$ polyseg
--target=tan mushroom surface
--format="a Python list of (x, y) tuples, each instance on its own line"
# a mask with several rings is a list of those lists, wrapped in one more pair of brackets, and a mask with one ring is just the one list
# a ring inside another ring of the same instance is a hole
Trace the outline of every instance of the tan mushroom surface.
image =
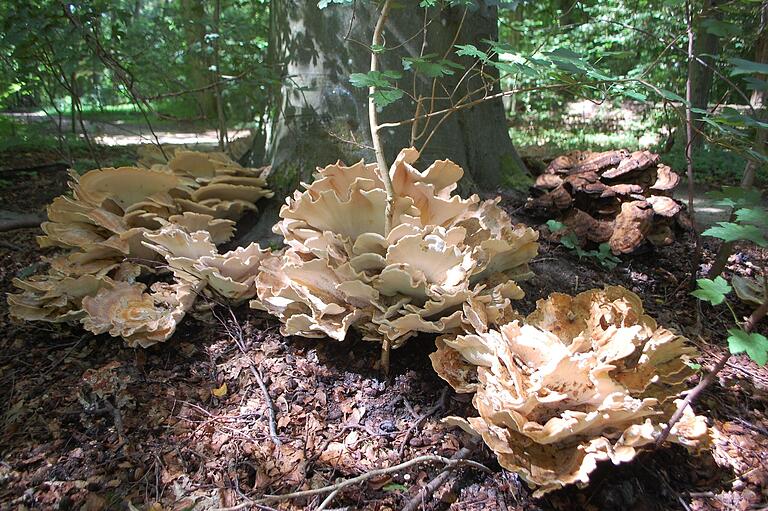
[[(639, 297), (622, 287), (608, 287), (571, 296), (557, 293), (537, 302), (537, 309), (523, 321), (513, 321), (483, 333), (441, 335), (437, 341), (437, 351), (431, 355), (433, 367), (457, 392), (474, 393), (473, 404), (480, 415), (468, 418), (450, 417), (447, 422), (479, 435), (494, 452), (503, 467), (518, 474), (541, 495), (569, 484), (586, 484), (598, 462), (608, 460), (616, 464), (631, 460), (641, 447), (653, 444), (676, 406), (677, 397), (685, 388), (685, 379), (693, 373), (686, 363), (695, 352), (682, 337), (657, 325), (644, 311)], [(710, 432), (704, 419), (689, 410), (681, 421), (673, 427), (669, 440), (693, 448), (703, 448), (709, 440)]]
[[(318, 170), (314, 182), (287, 199), (274, 230), (284, 237), (287, 248), (264, 262), (256, 280), (257, 298), (251, 302), (252, 307), (268, 311), (283, 321), (283, 334), (343, 340), (351, 327), (360, 331), (366, 340), (391, 343), (394, 348), (420, 332), (438, 333), (456, 330), (473, 323), (481, 324), (512, 315), (511, 301), (524, 295), (514, 281), (531, 275), (527, 264), (537, 253), (537, 233), (524, 225), (514, 225), (495, 200), (482, 201), (476, 196), (465, 199), (453, 194), (464, 170), (449, 161), (437, 161), (421, 172), (412, 165), (419, 154), (413, 149), (404, 149), (389, 170), (394, 189), (391, 231), (384, 232), (387, 196), (375, 166), (361, 162), (348, 167), (338, 163)], [(465, 311), (469, 303), (477, 310)]]
[(577, 151), (555, 158), (536, 180), (526, 206), (531, 212), (563, 221), (565, 228), (552, 236), (556, 238), (573, 232), (581, 245), (608, 242), (613, 254), (631, 254), (647, 243), (656, 246), (669, 245), (675, 240), (675, 226), (686, 227), (682, 205), (671, 196), (680, 179), (671, 168), (661, 163), (658, 155), (647, 151), (614, 150), (602, 152)]
[[(231, 239), (237, 219), (246, 211), (256, 211), (256, 200), (273, 195), (261, 176), (263, 169), (244, 168), (223, 154), (169, 150), (171, 158), (166, 164), (159, 151), (141, 151), (147, 166), (94, 169), (82, 175), (70, 172), (72, 196), (58, 196), (48, 208), (48, 221), (41, 225), (44, 235), (38, 237), (39, 247), (64, 249), (51, 259), (49, 273), (13, 282), (20, 292), (7, 295), (11, 314), (18, 319), (52, 321), (82, 321), (86, 328), (96, 333), (106, 332), (122, 337), (132, 345), (144, 346), (166, 340), (206, 285), (234, 302), (254, 295), (255, 270), (264, 254), (258, 247), (219, 255), (216, 246)], [(186, 279), (177, 278), (173, 284), (155, 283), (147, 290), (135, 280), (141, 276), (150, 277), (163, 272), (162, 257), (149, 241), (150, 237), (170, 229), (182, 230), (189, 239), (205, 239), (204, 270)]]

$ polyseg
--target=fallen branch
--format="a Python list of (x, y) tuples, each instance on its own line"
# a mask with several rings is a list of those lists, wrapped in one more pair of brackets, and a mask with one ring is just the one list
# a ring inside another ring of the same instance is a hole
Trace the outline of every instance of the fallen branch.
[[(332, 485), (280, 495), (268, 495), (262, 498), (243, 503), (229, 508), (220, 508), (216, 511), (235, 511), (270, 502), (280, 501), (326, 494), (339, 491), (347, 487), (361, 483), (378, 476), (400, 471), (415, 465), (423, 463), (441, 463), (445, 465), (445, 471), (464, 466), (472, 467), (487, 473), (492, 473), (491, 469), (478, 462), (457, 457), (459, 453), (463, 454), (464, 448), (450, 458), (434, 455), (424, 455), (393, 466), (380, 469), (376, 469)], [(469, 455), (468, 451), (464, 456)]]
[[(403, 511), (416, 511), (424, 503), (424, 499), (428, 496), (430, 496), (445, 483), (450, 475), (450, 471), (447, 467), (443, 471), (434, 478), (426, 485), (420, 489), (418, 493), (411, 499), (403, 509)], [(468, 447), (463, 447), (450, 458), (453, 460), (460, 460), (465, 458), (472, 452)]]
[(52, 162), (50, 163), (45, 163), (21, 167), (5, 168), (0, 168), (0, 174), (4, 175), (29, 172), (50, 172), (65, 171), (69, 169), (70, 165), (65, 162)]
[[(721, 357), (721, 358), (710, 372), (704, 376), (696, 386), (690, 391), (686, 395), (684, 399), (670, 419), (667, 425), (655, 442), (655, 447), (659, 447), (666, 439), (674, 426), (681, 418), (685, 410), (714, 380), (717, 374), (725, 367), (731, 356), (730, 350)], [(752, 331), (755, 327), (768, 313), (768, 302), (765, 302), (757, 309), (750, 316), (743, 325), (743, 330), (748, 333)]]
[(402, 443), (399, 449), (398, 456), (401, 460), (407, 446), (415, 431), (427, 418), (439, 410), (445, 408), (445, 404), (448, 394), (448, 387), (443, 389), (437, 403), (430, 408), (423, 414), (417, 417), (413, 425), (411, 425), (407, 431)]
[(33, 228), (39, 228), (41, 223), (45, 221), (45, 218), (36, 214), (17, 213), (12, 211), (0, 210), (0, 232), (4, 232), (18, 229)]
[(243, 338), (243, 331), (232, 309), (228, 308), (234, 327), (234, 332), (227, 324), (216, 312), (215, 308), (211, 308), (212, 312), (214, 316), (225, 329), (230, 338), (234, 341), (244, 356), (248, 357), (249, 368), (261, 391), (267, 408), (270, 437), (275, 445), (280, 445), (282, 444), (277, 431), (277, 424), (275, 408), (267, 387), (259, 370), (252, 361), (247, 352)]
[(277, 430), (276, 414), (274, 404), (260, 372), (255, 366), (248, 355), (243, 340), (243, 333), (238, 321), (231, 308), (229, 308), (230, 315), (236, 327), (236, 336), (228, 329), (230, 336), (236, 343), (241, 352), (248, 357), (249, 367), (251, 372), (260, 388), (267, 407), (270, 436), (276, 445), (282, 445)]

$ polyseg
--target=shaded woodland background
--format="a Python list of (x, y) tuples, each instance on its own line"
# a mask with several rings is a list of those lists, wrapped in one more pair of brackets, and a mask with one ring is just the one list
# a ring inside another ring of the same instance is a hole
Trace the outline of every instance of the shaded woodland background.
[[(394, 353), (388, 379), (372, 366), (380, 350), (354, 336), (342, 343), (282, 337), (278, 323), (245, 307), (229, 310), (216, 322), (187, 318), (171, 341), (143, 350), (127, 349), (119, 339), (88, 334), (76, 325), (11, 322), (4, 300), (0, 306), (0, 509), (245, 509), (252, 498), (319, 486), (425, 454), (452, 456), (469, 443), (467, 436), (440, 423), (442, 416), (472, 413), (467, 397), (455, 394), (434, 374), (428, 358), (434, 343), (411, 343)], [(701, 352), (700, 366), (707, 369), (728, 352), (724, 335), (733, 322), (727, 311), (691, 297), (694, 281), (712, 266), (721, 242), (685, 230), (673, 244), (614, 259), (586, 256), (546, 234), (545, 217), (532, 215), (524, 206), (533, 180), (554, 157), (573, 150), (650, 149), (683, 178), (675, 197), (687, 202), (685, 100), (688, 81), (694, 126), (692, 162), (698, 230), (729, 218), (730, 208), (717, 204), (704, 192), (742, 183), (745, 167), (756, 172), (757, 203), (765, 186), (765, 93), (768, 89), (768, 2), (755, 0), (484, 0), (472, 1), (401, 0), (386, 33), (403, 54), (383, 55), (384, 68), (396, 70), (411, 84), (401, 58), (423, 42), (413, 35), (430, 19), (433, 51), (465, 66), (471, 61), (450, 46), (498, 38), (498, 60), (511, 70), (493, 90), (525, 90), (453, 119), (424, 161), (450, 156), (469, 170), (465, 192), (502, 197), (500, 204), (515, 220), (541, 229), (541, 247), (518, 310), (532, 312), (536, 299), (553, 292), (574, 293), (606, 285), (623, 285), (643, 298), (648, 314), (686, 335)], [(29, 227), (0, 233), (0, 281), (7, 292), (14, 278), (26, 278), (46, 267), (35, 239), (46, 204), (67, 190), (65, 171), (134, 164), (141, 144), (225, 151), (248, 166), (272, 165), (273, 202), (259, 201), (260, 214), (244, 221), (236, 243), (266, 238), (282, 200), (319, 166), (372, 158), (365, 109), (367, 89), (352, 85), (349, 75), (368, 71), (370, 38), (378, 4), (359, 0), (129, 0), (76, 2), (6, 0), (0, 6), (0, 207), (23, 219)], [(489, 450), (474, 446), (473, 458), (493, 468), (490, 474), (464, 469), (451, 473), (438, 490), (419, 501), (420, 489), (441, 473), (441, 466), (420, 466), (344, 490), (334, 497), (336, 509), (402, 509), (406, 506), (443, 510), (766, 509), (768, 496), (768, 371), (743, 355), (734, 355), (694, 406), (721, 432), (711, 451), (695, 456), (678, 447), (645, 453), (629, 464), (599, 467), (587, 488), (570, 487), (537, 500), (519, 477), (500, 469)], [(763, 278), (767, 250), (739, 239), (725, 255), (722, 275)], [(268, 407), (250, 374), (256, 366), (275, 407), (282, 446), (270, 443)], [(414, 103), (404, 99), (381, 110), (384, 122), (412, 117)], [(258, 509), (316, 509), (323, 500), (316, 497)], [(385, 133), (387, 150), (395, 154), (408, 138), (409, 129)], [(421, 68), (448, 83), (459, 78), (443, 65)], [(734, 300), (733, 316), (748, 317), (753, 307)], [(701, 265), (694, 268), (691, 257), (698, 238)], [(688, 59), (688, 29), (697, 59)], [(460, 23), (467, 40), (452, 40)], [(629, 82), (641, 75), (649, 87)], [(233, 330), (243, 345), (232, 345)]]

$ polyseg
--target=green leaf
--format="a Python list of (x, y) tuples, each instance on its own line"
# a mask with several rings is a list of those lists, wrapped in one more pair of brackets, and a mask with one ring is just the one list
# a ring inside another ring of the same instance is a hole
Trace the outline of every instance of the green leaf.
[(638, 92), (632, 91), (624, 91), (624, 95), (630, 98), (635, 99), (642, 102), (646, 102), (647, 100), (647, 96)]
[(561, 222), (557, 221), (553, 219), (551, 219), (546, 222), (546, 225), (550, 231), (550, 232), (554, 233), (559, 231), (565, 229), (565, 225)]
[(667, 100), (680, 102), (687, 105), (687, 101), (684, 98), (677, 94), (671, 91), (664, 89), (659, 89), (659, 93)]
[(580, 257), (584, 253), (578, 254), (581, 251), (581, 247), (579, 246), (578, 239), (574, 233), (570, 233), (560, 238), (560, 243), (567, 248), (574, 250), (578, 249), (577, 253)]
[(425, 8), (432, 7), (436, 6), (437, 2), (436, 0), (421, 0), (419, 4), (420, 7)]
[(743, 79), (746, 84), (747, 84), (746, 88), (750, 90), (763, 91), (768, 91), (768, 82), (751, 76)]
[(751, 208), (743, 208), (736, 211), (735, 213), (737, 221), (743, 223), (752, 224), (762, 228), (768, 228), (768, 211), (762, 207), (753, 207)]
[(719, 305), (725, 300), (725, 296), (733, 290), (726, 280), (719, 276), (717, 276), (714, 280), (704, 279), (697, 279), (698, 289), (690, 293), (700, 300), (709, 302), (713, 305)]
[(398, 483), (389, 483), (383, 487), (384, 490), (389, 492), (394, 491), (405, 491), (408, 489), (405, 485)]
[(363, 88), (376, 87), (389, 88), (393, 87), (393, 80), (397, 80), (403, 76), (397, 71), (371, 71), (367, 73), (352, 73), (348, 79), (353, 86)]
[(377, 89), (373, 95), (374, 103), (380, 107), (384, 107), (395, 102), (403, 97), (404, 93), (402, 90), (396, 89)]
[(754, 361), (761, 366), (765, 365), (768, 360), (768, 339), (764, 336), (758, 333), (748, 333), (741, 329), (733, 328), (728, 330), (729, 335), (728, 339), (729, 349), (732, 354), (745, 353)]
[(442, 59), (434, 61), (432, 59), (436, 56), (433, 54), (420, 57), (406, 57), (402, 58), (403, 69), (407, 71), (412, 71), (423, 75), (430, 78), (441, 78), (445, 76), (453, 75), (455, 69), (465, 69), (461, 65), (446, 59)]
[(708, 198), (715, 200), (716, 205), (732, 207), (748, 207), (759, 204), (761, 200), (761, 195), (760, 191), (754, 188), (745, 189), (739, 186), (724, 186), (721, 190), (709, 192), (705, 194)]
[(386, 49), (387, 48), (383, 45), (374, 44), (372, 45), (371, 46), (371, 51), (374, 53), (381, 53), (385, 51)]
[(466, 56), (476, 58), (481, 60), (485, 62), (489, 60), (490, 56), (483, 51), (480, 50), (475, 46), (471, 44), (464, 45), (456, 45), (455, 47), (459, 49), (455, 53), (460, 56)]
[(761, 63), (737, 58), (731, 58), (727, 60), (733, 65), (731, 72), (731, 76), (746, 74), (768, 74), (768, 64)]
[(729, 222), (718, 222), (717, 226), (711, 227), (702, 233), (702, 235), (717, 238), (727, 242), (744, 241), (750, 241), (761, 247), (768, 246), (768, 241), (764, 236), (763, 231), (759, 228), (753, 225), (745, 225)]
[(736, 24), (710, 18), (703, 21), (702, 25), (708, 33), (721, 37), (729, 37), (737, 35), (741, 33), (741, 28)]

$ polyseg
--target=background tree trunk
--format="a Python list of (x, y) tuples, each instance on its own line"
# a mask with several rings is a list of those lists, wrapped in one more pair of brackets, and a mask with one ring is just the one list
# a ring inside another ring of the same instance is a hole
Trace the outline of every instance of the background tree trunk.
[[(256, 225), (249, 228), (244, 242), (265, 238), (285, 197), (298, 187), (300, 181), (310, 182), (315, 168), (341, 160), (349, 164), (361, 160), (374, 161), (367, 114), (367, 89), (355, 88), (349, 82), (350, 73), (365, 73), (369, 70), (370, 54), (367, 48), (378, 15), (375, 4), (357, 2), (350, 6), (331, 5), (320, 10), (315, 1), (272, 1), (272, 44), (275, 66), (283, 71), (282, 86), (277, 101), (279, 111), (273, 124), (268, 154), (273, 168), (269, 183), (277, 196), (260, 214)], [(436, 8), (427, 10), (427, 21), (431, 20), (425, 41), (420, 32), (424, 25), (425, 11), (415, 2), (405, 2), (392, 11), (383, 31), (387, 48), (399, 48), (381, 54), (381, 69), (403, 72), (399, 86), (416, 96), (432, 97), (433, 79), (403, 71), (401, 58), (428, 54), (447, 55), (450, 59), (470, 67), (474, 60), (456, 57), (453, 44), (473, 44), (480, 48), (486, 46), (481, 40), (497, 38), (497, 10), (480, 0), (464, 14), (464, 8), (453, 8), (440, 12)], [(493, 190), (513, 184), (526, 170), (511, 142), (501, 99), (456, 112), (442, 123), (422, 154), (421, 165), (437, 159), (451, 159), (466, 170), (461, 191)], [(411, 125), (382, 130), (386, 160), (391, 163), (400, 149), (411, 145)], [(380, 111), (380, 123), (400, 121), (414, 117), (416, 103), (405, 97)], [(445, 91), (452, 91), (464, 72), (456, 70), (455, 74), (438, 80), (434, 96), (446, 96)], [(480, 86), (477, 80), (460, 85), (458, 97)], [(451, 106), (447, 100), (435, 100), (434, 111)], [(428, 131), (435, 127), (440, 117), (430, 120)], [(426, 136), (415, 145), (420, 148)]]
[(206, 20), (205, 3), (201, 0), (181, 0), (181, 9), (186, 46), (185, 64), (190, 85), (190, 89), (205, 89), (195, 94), (201, 114), (210, 119), (216, 118), (217, 111), (215, 95), (211, 87), (205, 88), (212, 83), (212, 74), (209, 69), (211, 65), (211, 60), (206, 51), (207, 43), (205, 39), (206, 31), (205, 18)]
[[(768, 1), (764, 0), (761, 7), (761, 14), (759, 27), (755, 47), (755, 61), (764, 64), (768, 63)], [(751, 96), (751, 103), (757, 114), (758, 120), (765, 122), (768, 117), (766, 110), (766, 91), (756, 87)], [(751, 158), (746, 165), (742, 182), (742, 187), (750, 187), (754, 185), (757, 170), (760, 166), (760, 162)], [(765, 154), (766, 136), (766, 130), (756, 126), (755, 141), (754, 150), (762, 154)], [(768, 77), (766, 75), (759, 75), (756, 77), (765, 81)]]
[[(695, 31), (694, 56), (706, 62), (707, 66), (695, 60), (692, 67), (692, 87), (691, 107), (698, 109), (707, 110), (713, 82), (715, 60), (712, 56), (717, 54), (719, 47), (719, 37), (707, 30), (706, 20), (719, 19), (720, 15), (717, 8), (717, 0), (704, 0), (702, 10), (696, 22)], [(693, 120), (694, 136), (692, 140), (694, 151), (702, 146), (704, 138), (700, 133), (705, 127), (701, 119), (701, 115), (693, 111)]]

